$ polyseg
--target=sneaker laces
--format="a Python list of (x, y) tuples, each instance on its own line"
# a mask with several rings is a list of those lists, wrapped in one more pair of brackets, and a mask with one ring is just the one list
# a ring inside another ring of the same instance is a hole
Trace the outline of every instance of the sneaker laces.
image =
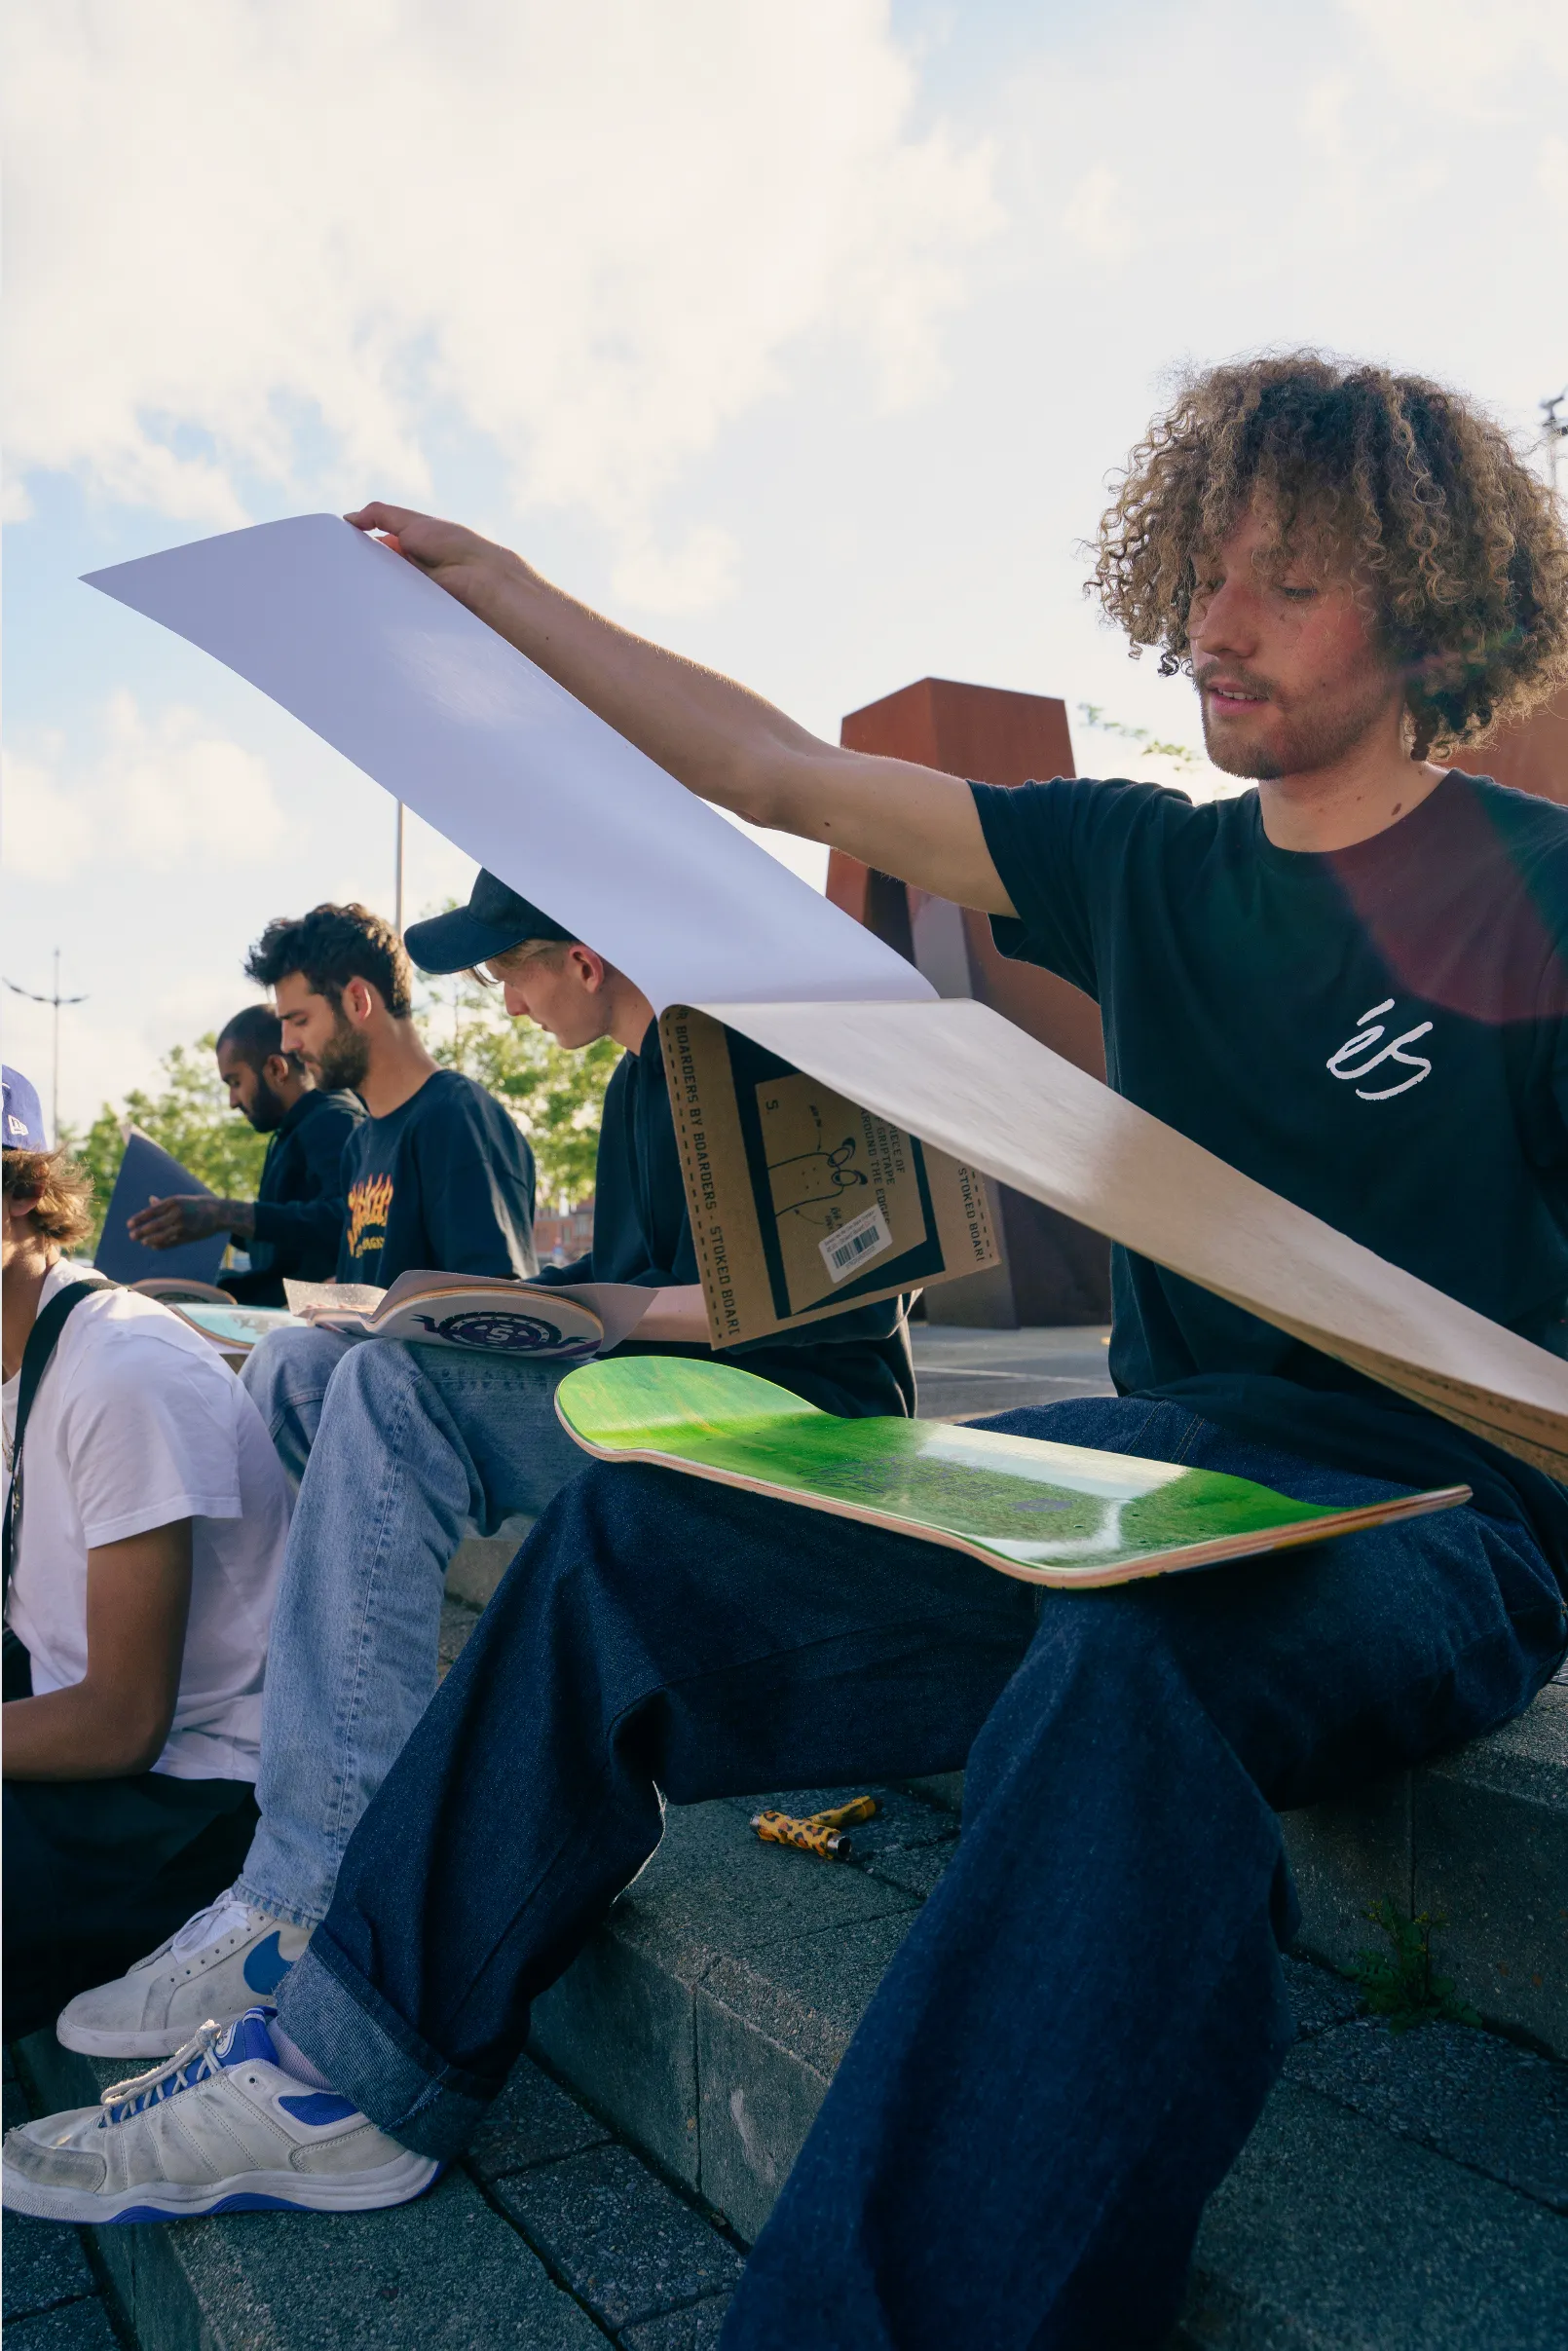
[(182, 1958), (219, 1941), (247, 1922), (249, 1916), (249, 1907), (228, 1888), (184, 1923), (170, 1940), (168, 1949), (172, 1956)]
[[(271, 2047), (265, 2025), (277, 2011), (259, 2007), (223, 2026), (209, 2019), (168, 2058), (145, 2072), (111, 2085), (100, 2094), (99, 2128), (124, 2121), (217, 2073), (230, 2060), (237, 2034), (254, 2020)], [(246, 2046), (245, 2053), (256, 2057), (265, 2053)]]

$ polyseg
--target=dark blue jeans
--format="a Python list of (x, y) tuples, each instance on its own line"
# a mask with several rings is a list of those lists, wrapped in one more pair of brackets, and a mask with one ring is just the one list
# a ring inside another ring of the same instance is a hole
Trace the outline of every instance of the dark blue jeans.
[[(552, 1503), (351, 1841), (329, 1916), (281, 1992), (283, 2024), (337, 2087), (415, 2148), (458, 2151), (523, 2043), (531, 1999), (559, 1974), (659, 1841), (662, 1803), (969, 1769), (961, 1843), (867, 2014), (752, 2258), (723, 2336), (730, 2351), (900, 2351), (1158, 2344), (1174, 2320), (1202, 2206), (1247, 2139), (1291, 2036), (1278, 1956), (1295, 1922), (1275, 1810), (1337, 1794), (1498, 1724), (1524, 1707), (1568, 1644), (1562, 1593), (1525, 1527), (1464, 1511), (1251, 1562), (1082, 1594), (1039, 1593), (953, 1552), (659, 1471), (596, 1465)], [(1314, 1502), (1348, 1504), (1393, 1490), (1242, 1443), (1175, 1406), (1132, 1399), (1070, 1401), (990, 1426), (1239, 1473)]]

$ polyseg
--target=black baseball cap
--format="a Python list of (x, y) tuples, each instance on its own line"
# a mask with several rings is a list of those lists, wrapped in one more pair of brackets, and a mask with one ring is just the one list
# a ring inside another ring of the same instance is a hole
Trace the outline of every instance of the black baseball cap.
[(408, 926), (403, 940), (413, 963), (426, 974), (444, 976), (485, 963), (529, 940), (572, 942), (577, 936), (483, 869), (475, 878), (467, 905)]

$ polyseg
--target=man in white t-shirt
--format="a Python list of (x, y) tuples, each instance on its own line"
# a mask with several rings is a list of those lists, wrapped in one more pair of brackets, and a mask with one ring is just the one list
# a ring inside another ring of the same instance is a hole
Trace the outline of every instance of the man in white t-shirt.
[[(61, 1254), (88, 1230), (89, 1179), (48, 1144), (34, 1089), (12, 1069), (4, 1072), (3, 1339), (7, 1570), (4, 1709), (5, 2038), (52, 2022), (64, 1998), (167, 1937), (231, 1880), (251, 1840), (268, 1629), (288, 1522), (287, 1485), (257, 1410), (212, 1346), (158, 1302), (105, 1284), (87, 1289), (59, 1322), (53, 1302), (93, 1277)], [(30, 1395), (19, 1451), (16, 1420), (23, 1389)]]

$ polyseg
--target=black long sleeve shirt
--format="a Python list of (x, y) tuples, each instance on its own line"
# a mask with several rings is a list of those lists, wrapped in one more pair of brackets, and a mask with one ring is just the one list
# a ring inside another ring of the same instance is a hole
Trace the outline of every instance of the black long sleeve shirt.
[(442, 1068), (430, 1076), (410, 1100), (384, 1117), (362, 1119), (346, 1145), (342, 1172), (349, 1213), (337, 1259), (337, 1280), (389, 1286), (404, 1271), (423, 1269), (530, 1279), (538, 1266), (533, 1237), (535, 1172), (531, 1147), (512, 1119), (484, 1088), (463, 1073)]
[(299, 1097), (270, 1138), (256, 1196), (254, 1236), (248, 1248), (250, 1271), (230, 1276), (223, 1284), (240, 1302), (256, 1305), (280, 1305), (284, 1302), (283, 1280), (327, 1281), (334, 1275), (346, 1213), (342, 1169), (344, 1145), (366, 1113), (354, 1093), (309, 1091)]

